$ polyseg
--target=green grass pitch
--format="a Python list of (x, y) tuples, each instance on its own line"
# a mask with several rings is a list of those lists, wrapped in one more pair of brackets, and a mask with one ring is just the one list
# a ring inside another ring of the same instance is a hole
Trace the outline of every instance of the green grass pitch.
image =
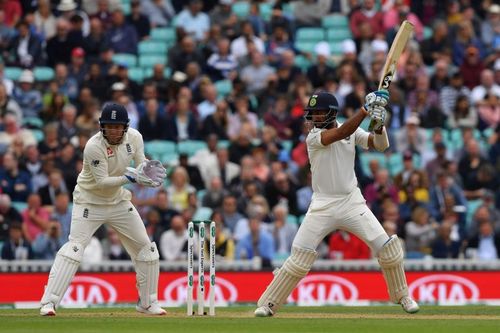
[(500, 307), (490, 306), (461, 306), (453, 307), (423, 306), (419, 313), (411, 315), (404, 313), (399, 306), (341, 307), (284, 307), (276, 316), (269, 318), (253, 318), (254, 307), (246, 306), (233, 306), (225, 308), (217, 308), (216, 317), (186, 317), (184, 308), (167, 308), (167, 316), (158, 317), (139, 314), (132, 307), (114, 308), (67, 309), (59, 309), (56, 317), (40, 317), (36, 309), (0, 310), (0, 331), (9, 333), (22, 332), (107, 332), (111, 333), (142, 332), (177, 332), (181, 333), (200, 332), (234, 333), (257, 332), (272, 333), (287, 332), (339, 332), (352, 333), (356, 332), (379, 333), (397, 332), (402, 333), (438, 333), (442, 332), (461, 333), (476, 333), (500, 332)]

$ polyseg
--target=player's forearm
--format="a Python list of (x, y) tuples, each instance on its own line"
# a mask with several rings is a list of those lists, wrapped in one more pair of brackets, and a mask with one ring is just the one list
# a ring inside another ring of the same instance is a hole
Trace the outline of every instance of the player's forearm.
[(327, 145), (332, 143), (343, 139), (353, 134), (367, 115), (369, 113), (362, 107), (361, 109), (345, 122), (342, 126), (330, 129), (326, 131), (322, 132), (321, 141), (323, 145)]
[(386, 129), (387, 128), (383, 127), (380, 133), (375, 132), (373, 135), (373, 143), (376, 150), (382, 152), (384, 151), (390, 146)]
[(130, 182), (129, 181), (125, 176), (121, 176), (109, 177), (110, 176), (103, 178), (96, 182), (96, 183), (98, 187), (103, 189), (105, 188), (121, 186), (126, 184)]

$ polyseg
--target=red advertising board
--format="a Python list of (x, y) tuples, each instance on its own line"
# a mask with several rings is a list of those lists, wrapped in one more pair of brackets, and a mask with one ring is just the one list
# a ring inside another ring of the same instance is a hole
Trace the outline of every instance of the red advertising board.
[[(500, 271), (476, 272), (460, 272), (407, 272), (410, 293), (415, 299), (421, 302), (453, 305), (482, 302), (500, 302), (500, 290), (497, 286), (500, 279)], [(303, 305), (350, 304), (361, 304), (374, 301), (387, 301), (388, 297), (384, 280), (381, 272), (313, 272), (301, 281), (288, 300)], [(62, 303), (64, 305), (87, 304), (108, 304), (125, 302), (129, 303), (136, 302), (135, 273), (79, 273), (73, 281)], [(271, 272), (222, 272), (217, 275), (215, 292), (217, 305), (221, 306), (238, 302), (256, 302), (272, 278)], [(48, 273), (1, 273), (0, 278), (0, 303), (18, 303), (35, 302), (40, 299)], [(170, 273), (163, 272), (160, 278), (158, 299), (165, 305), (179, 305), (185, 303), (186, 287), (186, 275), (181, 272)]]

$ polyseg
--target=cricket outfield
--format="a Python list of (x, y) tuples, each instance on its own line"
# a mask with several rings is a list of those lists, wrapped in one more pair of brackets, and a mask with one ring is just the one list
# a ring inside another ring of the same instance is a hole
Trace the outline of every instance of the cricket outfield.
[(339, 332), (352, 333), (356, 332), (385, 333), (393, 332), (416, 333), (437, 333), (441, 332), (462, 333), (484, 333), (500, 331), (500, 306), (456, 306), (452, 307), (422, 306), (419, 313), (411, 315), (404, 313), (399, 306), (343, 307), (339, 306), (321, 307), (285, 307), (273, 318), (253, 318), (254, 307), (246, 306), (234, 306), (225, 308), (217, 308), (217, 315), (213, 317), (186, 317), (184, 308), (167, 308), (168, 314), (162, 317), (148, 316), (137, 313), (132, 307), (115, 308), (59, 309), (56, 317), (40, 317), (37, 309), (0, 309), (0, 323), (1, 331), (10, 333), (21, 332), (107, 332), (111, 333), (142, 332), (152, 333), (157, 332), (210, 332), (225, 333), (264, 332), (269, 333), (288, 332)]

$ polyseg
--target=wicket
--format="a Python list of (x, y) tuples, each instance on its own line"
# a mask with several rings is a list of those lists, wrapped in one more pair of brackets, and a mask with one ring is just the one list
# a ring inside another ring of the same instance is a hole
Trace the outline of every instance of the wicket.
[(215, 236), (216, 232), (215, 222), (208, 220), (201, 220), (199, 221), (192, 221), (188, 223), (188, 262), (187, 277), (188, 281), (187, 294), (187, 315), (191, 317), (194, 313), (193, 308), (194, 268), (194, 238), (195, 224), (198, 224), (198, 239), (199, 243), (198, 250), (198, 288), (197, 292), (198, 310), (198, 315), (204, 315), (205, 289), (204, 285), (205, 281), (204, 275), (205, 269), (204, 265), (205, 249), (205, 224), (210, 224), (210, 234), (209, 238), (210, 242), (209, 254), (210, 262), (210, 272), (209, 307), (209, 316), (215, 316)]

